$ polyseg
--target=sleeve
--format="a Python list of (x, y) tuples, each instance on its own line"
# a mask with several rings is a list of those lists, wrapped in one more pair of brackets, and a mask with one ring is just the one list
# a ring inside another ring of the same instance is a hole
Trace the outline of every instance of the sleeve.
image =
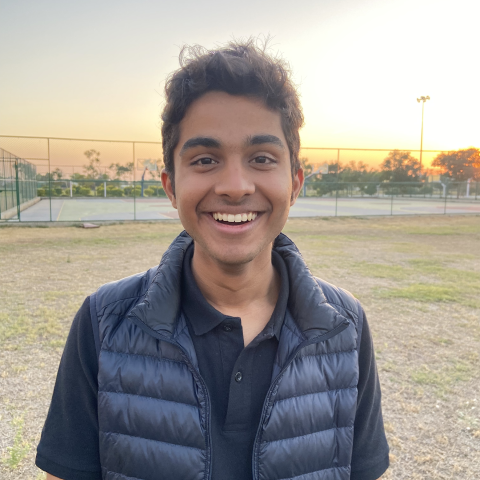
[(359, 377), (357, 407), (356, 417), (354, 427), (354, 438), (353, 443), (351, 480), (377, 480), (387, 469), (389, 465), (389, 449), (385, 434), (381, 406), (381, 396), (380, 385), (376, 365), (372, 338), (365, 314), (363, 314), (363, 326), (359, 354)]
[(90, 302), (88, 297), (74, 318), (66, 343), (58, 371), (52, 399), (39, 444), (37, 448), (36, 465), (41, 469), (64, 480), (102, 480), (99, 455), (99, 432), (97, 411), (98, 385), (98, 363), (90, 314)]

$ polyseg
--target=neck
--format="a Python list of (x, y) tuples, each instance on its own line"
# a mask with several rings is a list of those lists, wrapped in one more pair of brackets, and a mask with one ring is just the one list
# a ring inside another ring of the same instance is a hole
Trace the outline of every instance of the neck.
[(272, 264), (271, 257), (271, 245), (263, 251), (252, 261), (241, 265), (232, 265), (219, 263), (203, 253), (202, 249), (196, 243), (192, 263), (192, 271), (197, 285), (208, 302), (215, 308), (226, 315), (237, 316), (243, 317), (247, 317), (250, 312), (260, 309), (273, 310), (276, 303), (280, 286), (280, 278)]

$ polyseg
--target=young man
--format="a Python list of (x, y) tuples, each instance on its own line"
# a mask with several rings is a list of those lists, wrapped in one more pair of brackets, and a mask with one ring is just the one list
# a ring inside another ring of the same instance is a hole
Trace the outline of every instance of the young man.
[(76, 316), (63, 354), (50, 409), (38, 448), (37, 465), (49, 473), (48, 479), (81, 480), (155, 480), (172, 479), (257, 480), (378, 479), (388, 467), (388, 449), (381, 416), (380, 393), (370, 333), (360, 304), (350, 294), (312, 276), (292, 241), (280, 233), (303, 184), (303, 173), (299, 164), (299, 129), (304, 121), (300, 105), (286, 66), (249, 42), (206, 52), (196, 48), (181, 57), (181, 67), (167, 81), (162, 133), (166, 169), (162, 176), (163, 185), (185, 229), (166, 251), (159, 266), (144, 273), (105, 285), (87, 299)]

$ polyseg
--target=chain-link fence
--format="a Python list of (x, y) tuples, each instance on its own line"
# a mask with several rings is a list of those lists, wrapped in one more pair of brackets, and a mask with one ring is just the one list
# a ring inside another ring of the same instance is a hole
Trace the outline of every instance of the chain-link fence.
[(20, 212), (34, 203), (37, 197), (36, 166), (28, 161), (0, 148), (0, 218), (5, 220), (12, 218), (20, 218)]
[[(6, 175), (1, 194), (1, 213), (9, 209), (10, 215), (1, 218), (10, 221), (94, 221), (117, 220), (147, 220), (179, 218), (166, 197), (160, 182), (160, 173), (163, 166), (161, 142), (139, 142), (54, 138), (0, 136), (0, 147), (14, 153), (10, 156), (19, 159), (19, 185), (17, 190), (14, 184), (15, 172), (12, 162)], [(291, 216), (380, 215), (411, 214), (480, 213), (480, 184), (472, 181), (454, 182), (436, 177), (423, 177), (423, 182), (387, 182), (374, 175), (362, 177), (363, 181), (343, 181), (338, 171), (339, 165), (362, 165), (365, 172), (379, 166), (391, 150), (379, 149), (303, 148), (301, 152), (302, 161), (308, 166), (308, 172), (301, 197), (291, 212)], [(423, 160), (427, 166), (440, 151), (423, 150)], [(11, 208), (17, 206), (17, 191), (22, 207), (13, 212)], [(30, 181), (24, 180), (22, 175), (28, 171)], [(37, 200), (41, 200), (35, 206), (28, 203)]]

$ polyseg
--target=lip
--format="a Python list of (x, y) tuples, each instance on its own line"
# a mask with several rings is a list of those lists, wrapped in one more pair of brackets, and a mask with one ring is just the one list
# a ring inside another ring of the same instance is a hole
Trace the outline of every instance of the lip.
[(205, 213), (204, 216), (206, 216), (208, 221), (212, 224), (212, 227), (216, 229), (219, 233), (235, 235), (246, 233), (253, 229), (257, 224), (260, 218), (262, 218), (263, 214), (262, 212), (257, 212), (257, 217), (253, 220), (249, 222), (242, 224), (230, 223), (232, 224), (221, 223), (213, 218), (213, 213)]

